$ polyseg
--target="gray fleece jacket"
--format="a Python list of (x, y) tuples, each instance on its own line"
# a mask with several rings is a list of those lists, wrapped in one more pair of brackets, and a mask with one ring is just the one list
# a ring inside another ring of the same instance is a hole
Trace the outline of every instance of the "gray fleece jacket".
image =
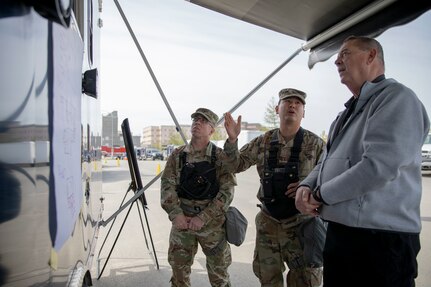
[(323, 154), (318, 164), (301, 184), (314, 188), (319, 184), (321, 195), (326, 204), (321, 207), (321, 215), (324, 219), (353, 227), (357, 227), (400, 232), (419, 233), (421, 229), (420, 204), (422, 190), (421, 177), (421, 147), (429, 131), (430, 124), (426, 110), (413, 91), (393, 79), (385, 79), (376, 83), (366, 82), (361, 90), (358, 102), (353, 113), (341, 131), (335, 138), (330, 138), (335, 126), (340, 117), (341, 112), (331, 126), (329, 141), (331, 145)]

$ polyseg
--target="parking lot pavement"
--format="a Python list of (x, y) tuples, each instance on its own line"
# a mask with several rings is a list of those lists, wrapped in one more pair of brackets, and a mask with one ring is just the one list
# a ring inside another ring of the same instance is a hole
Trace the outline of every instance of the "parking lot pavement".
[[(150, 242), (147, 248), (136, 205), (132, 207), (130, 213), (100, 280), (97, 277), (107, 257), (126, 215), (128, 208), (118, 216), (103, 248), (98, 259), (97, 253), (93, 263), (93, 285), (103, 287), (134, 286), (157, 287), (170, 286), (169, 282), (171, 271), (167, 259), (168, 240), (171, 224), (165, 212), (160, 206), (160, 179), (145, 192), (148, 205), (147, 216), (154, 245), (160, 269), (157, 270), (155, 262), (150, 254), (152, 250)], [(235, 198), (232, 204), (240, 209), (247, 218), (249, 223), (245, 242), (240, 247), (232, 246), (232, 252), (233, 262), (229, 270), (233, 287), (256, 287), (260, 285), (253, 273), (251, 264), (253, 255), (255, 231), (254, 217), (257, 212), (256, 192), (259, 184), (255, 168), (250, 169), (237, 175), (238, 185), (235, 191)], [(431, 172), (423, 172), (423, 195), (421, 207), (423, 229), (421, 235), (421, 241), (422, 249), (418, 256), (419, 270), (419, 275), (416, 281), (416, 287), (431, 287)], [(130, 183), (130, 176), (126, 161), (108, 161), (104, 162), (103, 188), (105, 200), (105, 208), (103, 218), (106, 219), (117, 210), (125, 194)], [(205, 255), (199, 250), (195, 258), (191, 276), (192, 286), (210, 287), (205, 268)], [(165, 161), (139, 161), (141, 177), (144, 185), (154, 178), (157, 172), (163, 169)], [(98, 241), (97, 252), (105, 239), (110, 225), (100, 229)], [(149, 234), (143, 216), (146, 237), (149, 241)], [(127, 199), (133, 196), (132, 191), (127, 195)]]
[[(167, 260), (168, 241), (171, 224), (165, 212), (160, 206), (160, 179), (144, 192), (148, 203), (146, 213), (160, 269), (157, 270), (155, 262), (150, 254), (152, 250), (150, 241), (147, 249), (136, 203), (132, 208), (110, 258), (100, 279), (96, 279), (102, 268), (126, 215), (128, 207), (118, 215), (116, 220), (98, 259), (97, 253), (93, 263), (93, 285), (98, 286), (170, 286), (169, 282), (171, 274), (171, 270)], [(232, 286), (246, 286), (250, 287), (259, 286), (259, 282), (254, 275), (251, 266), (254, 244), (254, 216), (257, 209), (255, 205), (255, 192), (248, 194), (237, 189), (234, 204), (239, 207), (249, 220), (249, 225), (245, 242), (241, 247), (231, 246), (233, 261), (230, 270)], [(104, 214), (102, 218), (106, 219), (117, 210), (125, 194), (130, 182), (126, 161), (120, 161), (119, 167), (116, 161), (107, 160), (104, 164), (104, 182), (103, 186), (104, 194)], [(205, 266), (205, 257), (200, 248), (196, 255), (192, 269), (191, 281), (193, 286), (210, 286)], [(154, 178), (158, 170), (162, 170), (166, 161), (139, 161), (141, 177), (144, 185)], [(105, 227), (100, 229), (97, 249), (98, 253), (109, 229), (110, 223)], [(144, 217), (142, 215), (147, 239), (150, 240)], [(240, 202), (253, 202), (248, 206), (240, 208)], [(126, 201), (134, 194), (129, 192)], [(246, 182), (243, 186), (251, 184)], [(253, 186), (253, 191), (257, 188)]]

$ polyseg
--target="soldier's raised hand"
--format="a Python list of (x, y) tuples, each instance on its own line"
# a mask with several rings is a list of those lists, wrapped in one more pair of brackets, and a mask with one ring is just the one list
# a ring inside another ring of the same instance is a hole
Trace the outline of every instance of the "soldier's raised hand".
[(236, 123), (232, 116), (228, 111), (224, 115), (224, 125), (229, 138), (228, 137), (229, 142), (233, 143), (236, 142), (237, 138), (241, 131), (241, 114), (238, 118)]

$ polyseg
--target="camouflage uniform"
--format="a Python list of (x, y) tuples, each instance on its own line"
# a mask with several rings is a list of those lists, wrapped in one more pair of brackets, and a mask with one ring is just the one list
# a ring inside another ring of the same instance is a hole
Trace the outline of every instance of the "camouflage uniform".
[(168, 159), (161, 180), (161, 205), (168, 215), (171, 222), (179, 213), (190, 217), (197, 216), (205, 223), (201, 230), (195, 231), (189, 229), (185, 230), (179, 230), (172, 226), (169, 245), (168, 260), (173, 272), (171, 280), (172, 286), (190, 286), (190, 278), (191, 268), (199, 243), (206, 257), (206, 264), (209, 280), (212, 286), (231, 286), (227, 270), (232, 261), (230, 247), (226, 240), (224, 224), (226, 211), (233, 199), (234, 187), (236, 183), (235, 175), (227, 172), (226, 164), (233, 160), (228, 159), (221, 149), (216, 147), (216, 175), (219, 185), (219, 191), (214, 199), (194, 200), (178, 197), (176, 188), (180, 181), (180, 156), (183, 150), (187, 153), (187, 162), (192, 163), (206, 161), (210, 162), (211, 156), (212, 144), (208, 144), (206, 151), (195, 151), (191, 144), (175, 149)]
[[(303, 252), (297, 234), (297, 228), (301, 222), (310, 217), (299, 213), (286, 219), (278, 220), (272, 217), (263, 209), (256, 215), (256, 244), (254, 253), (253, 268), (255, 274), (259, 279), (262, 286), (283, 286), (283, 278), (282, 274), (285, 270), (284, 261), (288, 265), (289, 269), (287, 276), (287, 286), (306, 287), (321, 285), (322, 271), (320, 268), (310, 268), (304, 266), (303, 257)], [(231, 157), (237, 159), (236, 167), (236, 172), (241, 172), (256, 164), (257, 171), (261, 179), (265, 166), (265, 157), (268, 158), (268, 150), (273, 133), (277, 133), (280, 146), (278, 153), (278, 160), (280, 164), (285, 164), (289, 159), (294, 140), (286, 142), (279, 132), (279, 129), (274, 129), (256, 138), (246, 145), (238, 153), (237, 143), (230, 143), (227, 141), (225, 145), (225, 152)], [(304, 129), (304, 135), (299, 156), (299, 179), (302, 180), (307, 176), (317, 163), (323, 149), (324, 143), (320, 138), (311, 132)], [(258, 198), (262, 197), (261, 191), (259, 188)]]

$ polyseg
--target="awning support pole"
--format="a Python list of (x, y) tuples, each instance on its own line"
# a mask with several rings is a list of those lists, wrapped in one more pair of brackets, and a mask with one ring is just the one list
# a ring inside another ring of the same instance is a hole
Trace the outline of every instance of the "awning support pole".
[(116, 6), (122, 18), (126, 25), (129, 32), (132, 37), (135, 44), (148, 70), (166, 106), (176, 126), (176, 129), (180, 134), (185, 144), (187, 144), (187, 141), (175, 116), (173, 112), (157, 79), (144, 53), (131, 27), (119, 3), (118, 4), (118, 0), (114, 0)]
[[(266, 83), (276, 74), (286, 65), (301, 52), (303, 51), (302, 47), (298, 49), (292, 54), (292, 55), (281, 64), (271, 73), (254, 88), (245, 96), (235, 105), (227, 112), (232, 113), (238, 108), (255, 93)], [(217, 125), (221, 124), (224, 120), (224, 114), (219, 120), (217, 124)]]

